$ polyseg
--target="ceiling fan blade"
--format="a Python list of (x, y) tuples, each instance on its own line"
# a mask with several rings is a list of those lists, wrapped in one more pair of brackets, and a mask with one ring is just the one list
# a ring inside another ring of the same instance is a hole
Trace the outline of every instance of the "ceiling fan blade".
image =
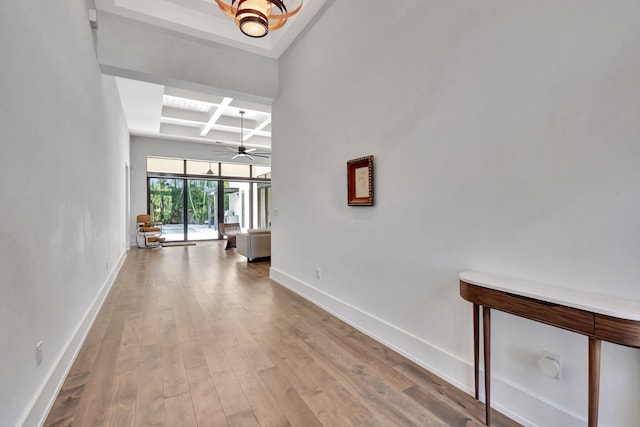
[(252, 152), (256, 150), (256, 148), (248, 148), (250, 149), (245, 149), (245, 152), (248, 153)]
[(240, 154), (236, 154), (236, 155), (232, 157), (232, 160), (237, 158), (238, 157), (242, 156)]
[(253, 155), (257, 154), (270, 156), (272, 154), (269, 152), (254, 152), (251, 154), (255, 154)]
[(252, 155), (256, 157), (267, 158), (269, 158), (269, 156), (259, 154), (253, 153)]
[(255, 160), (254, 157), (250, 156), (252, 155), (246, 154), (244, 155), (249, 158), (251, 160)]
[(236, 152), (239, 150), (236, 148), (228, 147), (224, 147), (227, 148), (229, 150)]

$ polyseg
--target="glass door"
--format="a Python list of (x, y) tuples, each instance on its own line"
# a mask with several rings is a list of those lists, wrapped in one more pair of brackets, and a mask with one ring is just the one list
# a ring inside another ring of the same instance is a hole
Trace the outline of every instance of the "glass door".
[(218, 239), (217, 204), (217, 192), (218, 182), (211, 180), (187, 180), (188, 195), (187, 200), (187, 213), (188, 217), (187, 222), (188, 226), (186, 239), (191, 241), (194, 240), (207, 240)]
[(239, 223), (243, 232), (251, 228), (250, 219), (250, 188), (251, 184), (249, 182), (231, 181), (224, 181), (224, 223)]
[(215, 240), (221, 238), (219, 223), (238, 223), (242, 231), (252, 228), (270, 229), (271, 221), (271, 184), (267, 182), (229, 181), (210, 179), (198, 179), (163, 177), (148, 177), (149, 211), (153, 220), (163, 222), (163, 235), (167, 241), (186, 241)]
[(184, 198), (182, 179), (162, 178), (149, 178), (149, 211), (153, 221), (158, 221), (163, 223), (163, 235), (167, 241), (180, 241), (184, 240), (184, 224), (183, 220), (184, 216), (183, 202)]
[(253, 208), (254, 212), (253, 217), (253, 228), (264, 229), (270, 229), (271, 225), (271, 208), (272, 204), (271, 197), (271, 183), (265, 182), (252, 183), (253, 187)]

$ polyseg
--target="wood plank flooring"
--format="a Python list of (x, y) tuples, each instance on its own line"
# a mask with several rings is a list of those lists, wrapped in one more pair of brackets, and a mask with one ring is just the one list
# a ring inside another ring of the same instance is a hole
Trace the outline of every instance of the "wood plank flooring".
[[(148, 250), (132, 249), (87, 338), (45, 422), (45, 426), (134, 426), (227, 427), (397, 426), (470, 427), (483, 425), (483, 406), (467, 395), (269, 279), (269, 262), (248, 263), (233, 250), (224, 250), (223, 241)], [(509, 427), (518, 425), (495, 411), (492, 424), (498, 427)]]

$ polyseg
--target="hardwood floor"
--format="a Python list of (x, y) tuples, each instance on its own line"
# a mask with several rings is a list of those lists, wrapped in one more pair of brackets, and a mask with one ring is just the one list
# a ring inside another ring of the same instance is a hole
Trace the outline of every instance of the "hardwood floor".
[[(190, 246), (147, 250), (132, 249), (87, 338), (45, 422), (45, 426), (213, 426), (275, 426), (359, 426), (482, 426), (484, 407), (474, 399), (267, 278), (269, 262), (248, 263), (233, 250), (224, 251), (221, 241)], [(509, 427), (519, 425), (494, 411), (492, 426)]]

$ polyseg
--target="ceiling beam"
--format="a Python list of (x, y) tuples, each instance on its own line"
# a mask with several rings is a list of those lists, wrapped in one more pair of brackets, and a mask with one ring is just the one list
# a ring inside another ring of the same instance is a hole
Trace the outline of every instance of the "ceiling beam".
[(254, 129), (246, 135), (245, 140), (245, 141), (249, 139), (255, 135), (271, 123), (271, 115), (270, 115)]
[(209, 131), (210, 131), (212, 127), (222, 115), (224, 111), (230, 104), (233, 99), (229, 97), (225, 97), (216, 110), (212, 115), (208, 122), (201, 131), (200, 136), (206, 136)]

